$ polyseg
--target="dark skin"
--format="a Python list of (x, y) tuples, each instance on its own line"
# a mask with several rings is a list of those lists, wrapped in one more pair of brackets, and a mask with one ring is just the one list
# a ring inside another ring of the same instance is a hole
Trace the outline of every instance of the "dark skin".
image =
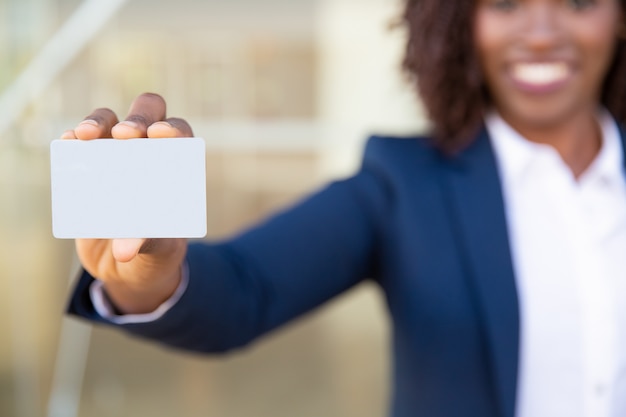
[[(106, 292), (119, 310), (128, 314), (137, 314), (153, 311), (164, 301), (170, 297), (178, 286), (181, 278), (180, 268), (186, 253), (187, 243), (185, 239), (76, 239), (76, 247), (79, 258), (84, 268), (91, 274), (104, 282)], [(114, 112), (106, 108), (97, 109), (74, 129), (65, 132), (61, 138), (88, 140), (99, 138), (127, 139), (140, 138), (191, 137), (194, 133), (187, 122), (178, 118), (166, 118), (166, 103), (160, 96), (153, 94), (141, 94), (132, 104), (126, 119), (120, 123)]]
[(555, 148), (576, 177), (580, 176), (593, 160), (600, 149), (601, 139), (596, 117), (602, 82), (612, 60), (622, 20), (622, 10), (617, 0), (478, 0), (476, 15), (475, 41), (485, 77), (494, 105), (502, 117), (528, 140), (549, 145)]
[[(550, 145), (556, 149), (575, 177), (579, 177), (594, 159), (602, 144), (596, 117), (601, 85), (611, 61), (622, 19), (622, 12), (617, 0), (477, 0), (474, 40), (481, 62), (484, 78), (495, 108), (510, 125), (530, 141)], [(81, 263), (88, 272), (104, 282), (106, 293), (122, 313), (137, 314), (151, 312), (172, 295), (180, 283), (182, 263), (186, 253), (186, 239), (119, 239), (107, 240), (77, 239), (76, 246)], [(192, 128), (183, 119), (167, 118), (165, 101), (158, 95), (144, 93), (134, 101), (125, 121), (119, 123), (116, 115), (109, 109), (97, 109), (74, 129), (64, 133), (63, 138), (87, 140), (99, 138), (127, 139), (132, 138), (193, 137)]]

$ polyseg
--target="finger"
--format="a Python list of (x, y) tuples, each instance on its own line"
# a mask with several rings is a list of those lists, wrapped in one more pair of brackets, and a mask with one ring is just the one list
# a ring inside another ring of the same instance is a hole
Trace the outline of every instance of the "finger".
[(145, 93), (136, 98), (131, 105), (128, 115), (124, 121), (119, 123), (112, 128), (112, 137), (119, 139), (125, 139), (147, 137), (147, 133), (148, 127), (156, 122), (164, 120), (166, 113), (166, 104), (163, 98), (157, 94)]
[(150, 138), (162, 138), (185, 137), (193, 137), (193, 132), (191, 127), (184, 119), (176, 118), (169, 118), (164, 121), (154, 123), (147, 129), (147, 136)]
[(113, 239), (112, 244), (112, 250), (113, 256), (116, 261), (123, 263), (129, 262), (133, 260), (137, 255), (147, 239)]
[(62, 134), (60, 138), (63, 139), (77, 139), (75, 134), (74, 131), (75, 130), (67, 130)]
[(74, 129), (74, 133), (77, 139), (87, 140), (101, 138), (111, 138), (111, 130), (114, 125), (118, 123), (118, 119), (115, 113), (109, 109), (105, 108), (96, 109), (96, 110), (88, 116)]

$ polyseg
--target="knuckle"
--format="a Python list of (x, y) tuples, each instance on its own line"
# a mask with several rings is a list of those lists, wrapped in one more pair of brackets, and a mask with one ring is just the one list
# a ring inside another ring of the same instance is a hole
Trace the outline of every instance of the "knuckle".
[(108, 125), (117, 121), (117, 117), (115, 113), (111, 110), (107, 108), (98, 108), (91, 113), (86, 119), (96, 120), (102, 127)]
[(93, 112), (97, 114), (101, 114), (104, 116), (115, 116), (115, 114), (110, 108), (100, 107), (102, 108), (98, 108)]
[(169, 118), (167, 121), (172, 125), (176, 127), (187, 127), (190, 125), (184, 119), (180, 118)]
[(143, 93), (134, 100), (131, 106), (127, 120), (132, 120), (147, 126), (164, 118), (166, 106), (165, 102), (160, 95), (153, 93)]
[(192, 134), (192, 129), (190, 125), (185, 119), (175, 117), (173, 118), (168, 118), (167, 121), (170, 125), (181, 132), (186, 134), (188, 133)]
[(146, 127), (151, 124), (147, 117), (145, 115), (139, 114), (132, 114), (134, 115), (129, 115), (126, 120), (134, 122), (140, 125), (146, 126)]
[(166, 103), (162, 96), (156, 93), (146, 92), (141, 94), (138, 98), (151, 101), (157, 101), (162, 103)]

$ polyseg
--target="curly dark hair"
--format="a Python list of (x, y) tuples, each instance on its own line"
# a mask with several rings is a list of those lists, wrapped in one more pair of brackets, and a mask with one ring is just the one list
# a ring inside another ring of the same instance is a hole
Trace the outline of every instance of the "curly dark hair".
[[(407, 0), (401, 22), (408, 30), (408, 38), (402, 66), (423, 101), (428, 115), (433, 125), (433, 139), (436, 146), (445, 151), (453, 153), (468, 145), (481, 127), (485, 110), (490, 100), (484, 84), (479, 61), (473, 39), (473, 20), (476, 0)], [(626, 123), (626, 40), (619, 38), (614, 58), (603, 85), (601, 101), (620, 123)], [(619, 0), (622, 9), (626, 11), (626, 0)]]

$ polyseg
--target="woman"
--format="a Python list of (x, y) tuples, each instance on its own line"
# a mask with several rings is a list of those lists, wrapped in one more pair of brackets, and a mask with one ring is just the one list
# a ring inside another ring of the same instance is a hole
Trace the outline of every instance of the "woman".
[[(624, 71), (623, 0), (408, 0), (404, 17), (409, 30), (405, 67), (413, 77), (434, 125), (431, 138), (370, 138), (360, 171), (350, 179), (335, 182), (305, 201), (232, 240), (214, 245), (189, 245), (183, 240), (149, 240), (77, 241), (77, 249), (85, 270), (70, 304), (70, 312), (98, 321), (114, 323), (134, 334), (182, 348), (203, 351), (224, 351), (244, 344), (330, 299), (366, 278), (374, 279), (385, 293), (393, 325), (394, 381), (391, 416), (408, 416), (560, 416), (613, 417), (626, 415), (626, 311), (619, 299), (625, 288), (626, 206), (622, 137), (615, 122), (626, 120)], [(192, 130), (182, 119), (165, 119), (165, 103), (156, 95), (142, 95), (134, 102), (127, 120), (118, 124), (112, 111), (100, 108), (64, 137), (78, 139), (189, 136)]]

